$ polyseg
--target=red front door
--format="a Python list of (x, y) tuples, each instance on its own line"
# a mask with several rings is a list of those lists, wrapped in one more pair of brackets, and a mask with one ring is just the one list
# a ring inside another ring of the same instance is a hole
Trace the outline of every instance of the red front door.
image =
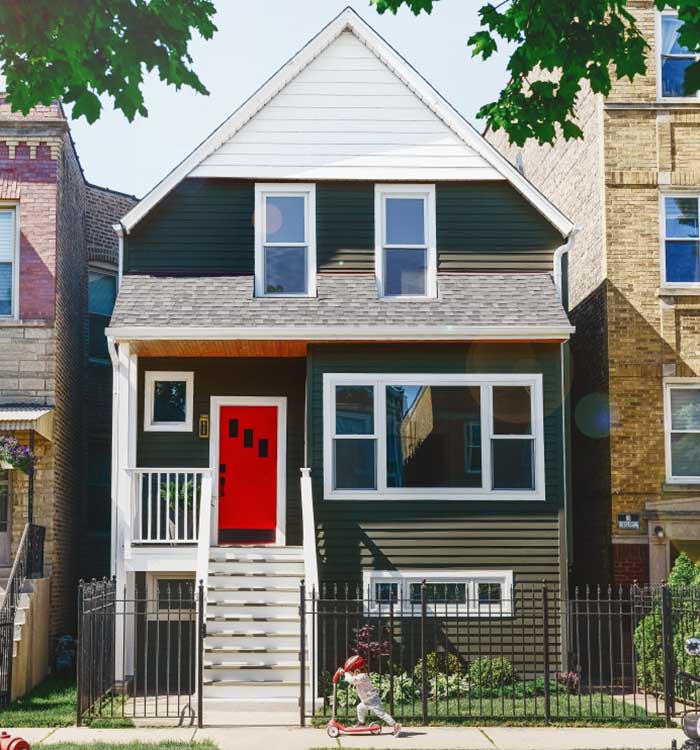
[(274, 543), (276, 539), (277, 505), (277, 494), (278, 406), (222, 406), (220, 414), (219, 464), (219, 502), (218, 509), (219, 543), (248, 544)]

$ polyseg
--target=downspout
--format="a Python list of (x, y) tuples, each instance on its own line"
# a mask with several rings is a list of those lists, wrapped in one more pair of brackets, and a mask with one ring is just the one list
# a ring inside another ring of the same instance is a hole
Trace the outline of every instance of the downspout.
[(125, 231), (124, 225), (120, 221), (112, 225), (112, 227), (118, 238), (118, 264), (117, 287), (118, 290), (121, 285), (121, 281), (123, 273), (123, 250)]
[(107, 335), (107, 344), (112, 367), (112, 423), (111, 470), (111, 549), (110, 560), (111, 576), (116, 575), (117, 544), (116, 542), (117, 516), (118, 476), (118, 422), (117, 418), (119, 403), (118, 375), (119, 363), (114, 338)]
[(576, 236), (581, 229), (581, 225), (576, 225), (570, 233), (565, 244), (556, 249), (553, 259), (553, 268), (554, 282), (559, 295), (560, 300), (564, 302), (563, 277), (563, 256), (574, 249)]

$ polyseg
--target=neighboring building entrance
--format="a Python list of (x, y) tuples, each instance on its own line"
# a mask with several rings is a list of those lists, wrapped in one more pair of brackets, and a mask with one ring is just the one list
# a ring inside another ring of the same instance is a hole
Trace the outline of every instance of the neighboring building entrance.
[(278, 407), (263, 405), (221, 406), (219, 426), (218, 522), (220, 544), (249, 544), (276, 543), (278, 487)]

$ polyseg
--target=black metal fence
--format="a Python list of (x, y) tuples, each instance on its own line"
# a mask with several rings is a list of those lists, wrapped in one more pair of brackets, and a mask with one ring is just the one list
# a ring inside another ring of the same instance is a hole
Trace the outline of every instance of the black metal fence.
[(80, 582), (78, 601), (77, 706), (77, 725), (99, 719), (120, 720), (168, 718), (187, 725), (202, 724), (202, 647), (204, 636), (203, 606), (204, 590), (202, 585), (195, 586), (194, 581), (161, 578), (153, 589), (139, 588), (128, 596), (126, 590), (118, 591), (114, 580)]
[(28, 522), (24, 528), (16, 553), (0, 606), (0, 707), (7, 706), (12, 700), (12, 673), (14, 650), (15, 620), (25, 582), (28, 579), (43, 577), (44, 546), (45, 528)]
[[(681, 656), (683, 642), (688, 635), (700, 635), (700, 593), (663, 587), (601, 588), (578, 590), (566, 601), (552, 585), (517, 585), (507, 592), (500, 586), (470, 587), (427, 583), (413, 587), (404, 599), (391, 587), (362, 591), (345, 586), (323, 587), (320, 593), (302, 590), (300, 607), (307, 650), (302, 649), (300, 721), (325, 719), (331, 714), (332, 675), (351, 653), (363, 656), (386, 709), (399, 720), (417, 723), (504, 719), (548, 723), (558, 722), (670, 724), (671, 717), (699, 697), (683, 686), (682, 671), (696, 669), (695, 658)], [(338, 692), (338, 719), (353, 721), (358, 700), (353, 688), (343, 683)]]

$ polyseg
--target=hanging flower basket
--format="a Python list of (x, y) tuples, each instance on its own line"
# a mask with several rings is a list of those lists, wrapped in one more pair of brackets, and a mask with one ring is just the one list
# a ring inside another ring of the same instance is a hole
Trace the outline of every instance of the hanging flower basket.
[(17, 439), (9, 435), (0, 435), (0, 468), (5, 469), (18, 469), (28, 475), (34, 465), (36, 460), (35, 456), (29, 448), (20, 444)]

